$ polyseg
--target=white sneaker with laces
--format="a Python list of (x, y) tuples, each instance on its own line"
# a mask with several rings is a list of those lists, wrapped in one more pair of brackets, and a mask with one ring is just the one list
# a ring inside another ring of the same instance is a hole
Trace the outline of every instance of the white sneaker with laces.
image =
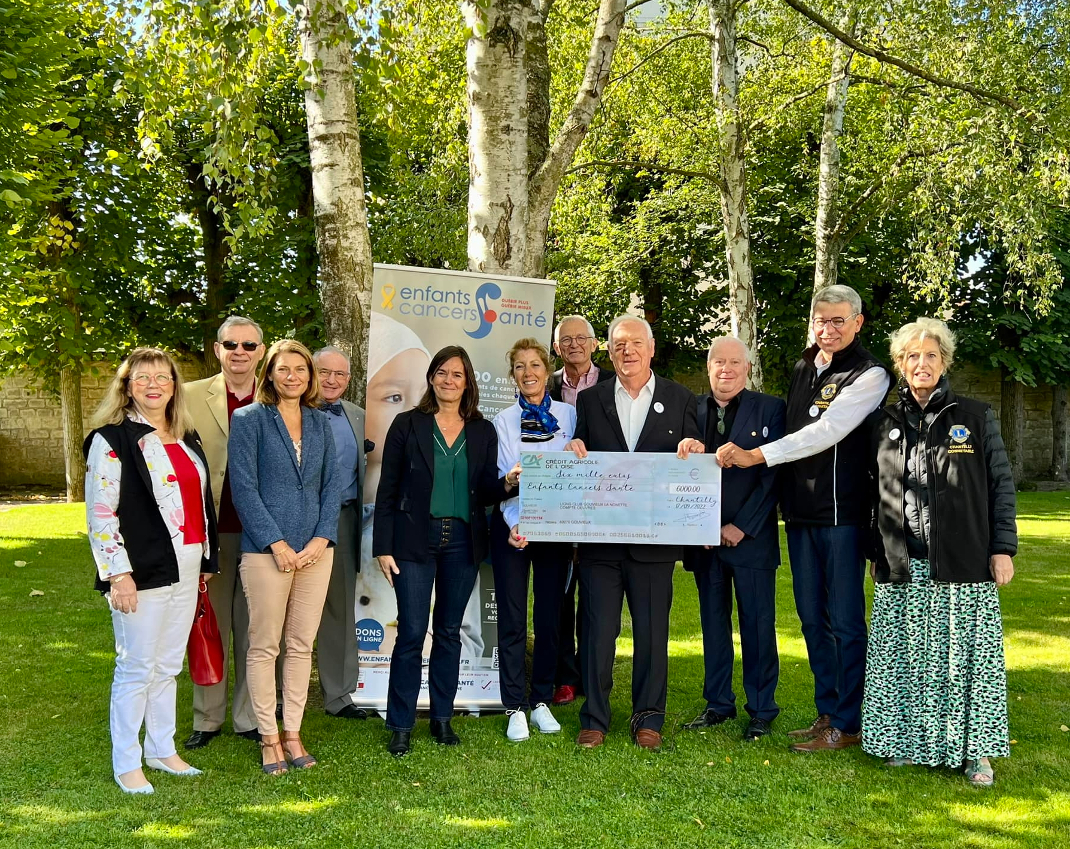
[(544, 703), (538, 703), (531, 713), (531, 722), (541, 733), (548, 734), (553, 734), (561, 731), (561, 726), (553, 716), (548, 706)]
[(526, 714), (521, 710), (507, 710), (506, 713), (509, 718), (507, 730), (507, 739), (512, 742), (520, 742), (529, 739), (529, 732)]

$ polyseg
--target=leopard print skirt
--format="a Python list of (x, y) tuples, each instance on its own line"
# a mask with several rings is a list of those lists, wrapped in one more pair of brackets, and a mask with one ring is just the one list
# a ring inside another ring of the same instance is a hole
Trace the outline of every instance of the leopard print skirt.
[(929, 561), (912, 559), (910, 584), (877, 584), (875, 589), (866, 670), (862, 723), (863, 750), (882, 758), (904, 758), (923, 765), (957, 767), (966, 759), (1009, 756), (1006, 676), (999, 599), (995, 583), (944, 583), (931, 581)]

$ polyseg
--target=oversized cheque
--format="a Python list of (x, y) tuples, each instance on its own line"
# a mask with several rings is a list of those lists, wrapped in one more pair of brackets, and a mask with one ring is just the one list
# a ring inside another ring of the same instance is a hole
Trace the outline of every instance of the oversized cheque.
[(521, 453), (521, 473), (519, 534), (533, 541), (555, 541), (718, 545), (720, 541), (721, 471), (713, 456), (691, 454), (685, 461), (665, 453), (591, 452), (582, 460), (570, 452), (548, 452), (526, 451)]

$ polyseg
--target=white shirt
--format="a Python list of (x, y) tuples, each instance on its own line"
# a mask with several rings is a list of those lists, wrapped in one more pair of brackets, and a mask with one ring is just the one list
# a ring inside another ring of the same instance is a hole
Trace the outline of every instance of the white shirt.
[[(768, 466), (773, 466), (791, 462), (818, 454), (837, 444), (860, 425), (867, 416), (883, 404), (891, 387), (891, 381), (883, 367), (875, 366), (865, 372), (851, 384), (839, 391), (822, 416), (798, 430), (780, 439), (762, 446), (761, 451)], [(816, 364), (819, 377), (828, 367), (829, 363)]]
[[(498, 413), (493, 422), (498, 438), (498, 476), (505, 476), (519, 460), (521, 450), (548, 451), (563, 451), (564, 447), (574, 436), (576, 421), (576, 408), (564, 402), (551, 401), (550, 413), (558, 420), (559, 430), (553, 434), (551, 439), (543, 442), (521, 442), (521, 409), (518, 403)], [(518, 524), (520, 512), (520, 500), (518, 495), (501, 502), (501, 509), (507, 525), (510, 529)]]
[(648, 381), (641, 388), (637, 397), (633, 399), (626, 388), (621, 383), (619, 377), (615, 379), (615, 406), (629, 452), (634, 451), (636, 444), (644, 426), (651, 405), (655, 382), (655, 374), (651, 371)]

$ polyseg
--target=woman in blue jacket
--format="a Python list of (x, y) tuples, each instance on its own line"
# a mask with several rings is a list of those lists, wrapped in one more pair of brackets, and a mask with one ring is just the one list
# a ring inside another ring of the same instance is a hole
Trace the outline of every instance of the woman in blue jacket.
[(395, 589), (398, 606), (397, 638), (391, 660), (386, 723), (393, 733), (387, 750), (399, 757), (409, 751), (421, 680), (422, 650), (429, 619), (432, 590), (435, 594), (429, 676), (431, 735), (442, 745), (457, 745), (460, 741), (450, 725), (459, 676), (460, 630), (463, 615), (487, 549), (486, 505), (500, 502), (517, 482), (515, 469), (504, 482), (497, 476), (498, 441), (494, 428), (478, 410), (478, 388), (470, 359), (463, 348), (449, 345), (434, 356), (426, 374), (427, 388), (418, 407), (397, 416), (388, 431), (375, 507), (373, 549), (384, 575)]
[[(243, 525), (240, 572), (249, 607), (248, 685), (261, 736), (263, 772), (277, 775), (287, 771), (287, 758), (295, 768), (309, 768), (317, 763), (300, 742), (300, 729), (309, 687), (312, 649), (330, 579), (341, 497), (332, 432), (325, 414), (319, 410), (320, 390), (310, 351), (298, 341), (280, 340), (269, 348), (258, 382), (256, 403), (235, 411), (230, 428), (228, 463), (234, 503)], [(286, 646), (282, 677), (284, 735), (281, 742), (276, 717), (275, 665), (283, 638)]]

